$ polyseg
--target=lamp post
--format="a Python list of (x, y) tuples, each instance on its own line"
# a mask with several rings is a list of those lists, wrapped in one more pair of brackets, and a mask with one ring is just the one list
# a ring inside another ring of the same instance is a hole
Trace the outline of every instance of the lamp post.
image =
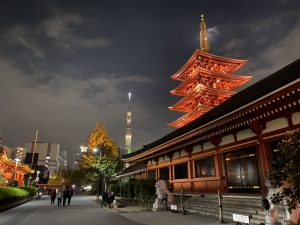
[[(98, 153), (96, 152), (99, 151), (99, 164), (100, 166), (100, 161), (102, 157), (102, 152), (101, 148), (97, 149), (99, 148), (94, 148), (93, 151), (94, 153)], [(99, 188), (100, 184), (99, 186), (100, 178), (100, 173), (98, 169), (97, 185), (97, 193), (99, 196)], [(101, 195), (103, 195), (103, 189), (101, 186)]]
[(40, 172), (38, 169), (36, 172), (37, 176), (36, 174), (36, 180), (35, 178), (37, 184), (39, 180), (39, 176)]
[[(31, 170), (32, 170), (34, 158), (35, 151), (38, 135), (38, 130), (36, 130), (35, 139), (32, 151), (31, 153), (32, 153), (31, 163), (30, 166)], [(31, 171), (28, 178), (28, 182), (27, 186), (29, 187), (30, 186), (30, 182), (32, 177), (31, 176)]]
[(20, 160), (21, 159), (16, 158), (15, 160), (16, 162), (15, 169), (14, 173), (15, 171), (14, 176), (14, 180), (16, 180), (17, 176), (16, 177), (17, 173), (17, 165)]

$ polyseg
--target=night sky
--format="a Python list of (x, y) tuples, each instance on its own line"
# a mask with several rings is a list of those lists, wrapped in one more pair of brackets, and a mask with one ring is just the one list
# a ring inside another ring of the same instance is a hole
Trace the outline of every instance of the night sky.
[(166, 124), (183, 115), (167, 109), (182, 98), (170, 95), (169, 91), (181, 84), (170, 77), (181, 68), (199, 46), (199, 23), (201, 14), (204, 14), (209, 33), (210, 53), (232, 58), (247, 59), (248, 63), (235, 74), (253, 75), (253, 80), (246, 85), (252, 84), (299, 58), (300, 54), (300, 0), (246, 1), (195, 0), (168, 1), (158, 0), (58, 1), (52, 0), (0, 1), (0, 79), (0, 130), (4, 143), (10, 147), (19, 146), (34, 140), (35, 130), (39, 130), (38, 141), (59, 143), (62, 150), (67, 150), (70, 159), (73, 154), (79, 151), (79, 145), (85, 144), (88, 135), (98, 120), (105, 124), (110, 136), (116, 141), (120, 148), (124, 148), (124, 139), (128, 101), (127, 93), (132, 91), (131, 108), (133, 119), (132, 129), (133, 135), (132, 149), (136, 150), (149, 143), (173, 131)]

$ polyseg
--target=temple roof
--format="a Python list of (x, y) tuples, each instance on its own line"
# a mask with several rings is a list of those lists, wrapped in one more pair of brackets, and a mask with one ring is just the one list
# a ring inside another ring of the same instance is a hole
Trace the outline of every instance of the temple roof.
[(200, 104), (196, 107), (190, 112), (184, 115), (176, 120), (172, 122), (168, 123), (168, 125), (172, 127), (179, 128), (192, 121), (206, 113), (212, 109), (214, 107), (210, 107), (205, 105)]
[[(210, 88), (205, 86), (201, 84), (198, 84), (195, 91), (190, 93), (190, 94), (182, 99), (174, 105), (169, 107), (170, 110), (174, 110), (184, 112), (189, 112), (192, 110), (200, 103), (209, 107), (212, 107), (218, 105), (225, 100), (235, 94), (235, 92), (218, 89)], [(217, 101), (213, 103), (213, 97)], [(189, 104), (193, 105), (191, 108), (186, 105), (191, 105)]]
[(40, 185), (44, 185), (54, 187), (60, 187), (66, 185), (70, 185), (71, 183), (69, 179), (63, 177), (61, 173), (62, 172), (56, 172), (53, 177), (54, 178), (49, 179), (47, 184), (38, 184)]
[(171, 91), (172, 94), (181, 96), (185, 96), (191, 91), (193, 91), (195, 84), (201, 82), (201, 83), (205, 83), (205, 86), (210, 86), (219, 89), (228, 90), (232, 90), (244, 84), (250, 80), (252, 76), (248, 76), (234, 75), (226, 73), (216, 73), (218, 72), (208, 70), (201, 67), (198, 67), (188, 78), (181, 83), (178, 87)]
[(148, 151), (152, 149), (162, 145), (190, 132), (200, 127), (203, 127), (207, 124), (227, 114), (237, 110), (242, 107), (266, 95), (277, 90), (282, 88), (282, 87), (291, 83), (300, 82), (300, 58), (292, 63), (254, 84), (236, 94), (227, 100), (204, 115), (196, 119), (190, 123), (168, 134), (153, 142), (146, 145), (142, 148), (129, 154), (123, 156), (124, 161), (130, 161), (133, 157), (144, 154)]
[(173, 79), (183, 81), (188, 77), (190, 72), (200, 66), (209, 70), (213, 71), (217, 71), (223, 73), (229, 73), (229, 74), (234, 72), (243, 66), (247, 61), (248, 60), (242, 60), (223, 57), (208, 53), (200, 50), (196, 50), (194, 53), (182, 68), (172, 76)]
[(146, 165), (144, 163), (140, 162), (139, 162), (137, 163), (136, 163), (120, 171), (121, 172), (117, 174), (117, 177), (121, 177), (127, 175), (139, 172), (140, 171), (144, 171), (146, 169)]

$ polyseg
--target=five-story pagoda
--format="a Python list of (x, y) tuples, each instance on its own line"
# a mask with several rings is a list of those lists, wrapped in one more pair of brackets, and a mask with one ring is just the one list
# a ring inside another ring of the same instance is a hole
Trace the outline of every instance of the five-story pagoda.
[(243, 76), (233, 75), (233, 73), (243, 66), (248, 60), (241, 60), (222, 57), (208, 53), (209, 48), (208, 35), (203, 14), (201, 15), (200, 30), (200, 50), (197, 50), (182, 68), (172, 76), (172, 79), (181, 81), (182, 83), (175, 89), (170, 92), (172, 94), (184, 97), (179, 102), (169, 108), (169, 109), (186, 113), (185, 115), (167, 125), (172, 127), (179, 128), (185, 125), (199, 117), (226, 100), (236, 93), (232, 90), (244, 84), (250, 80), (252, 76)]

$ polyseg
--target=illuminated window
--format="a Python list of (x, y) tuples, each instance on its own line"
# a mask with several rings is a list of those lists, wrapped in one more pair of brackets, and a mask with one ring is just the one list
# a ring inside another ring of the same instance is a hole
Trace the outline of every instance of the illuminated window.
[(215, 176), (215, 166), (214, 157), (209, 157), (211, 158), (207, 158), (195, 161), (195, 177), (208, 177)]

